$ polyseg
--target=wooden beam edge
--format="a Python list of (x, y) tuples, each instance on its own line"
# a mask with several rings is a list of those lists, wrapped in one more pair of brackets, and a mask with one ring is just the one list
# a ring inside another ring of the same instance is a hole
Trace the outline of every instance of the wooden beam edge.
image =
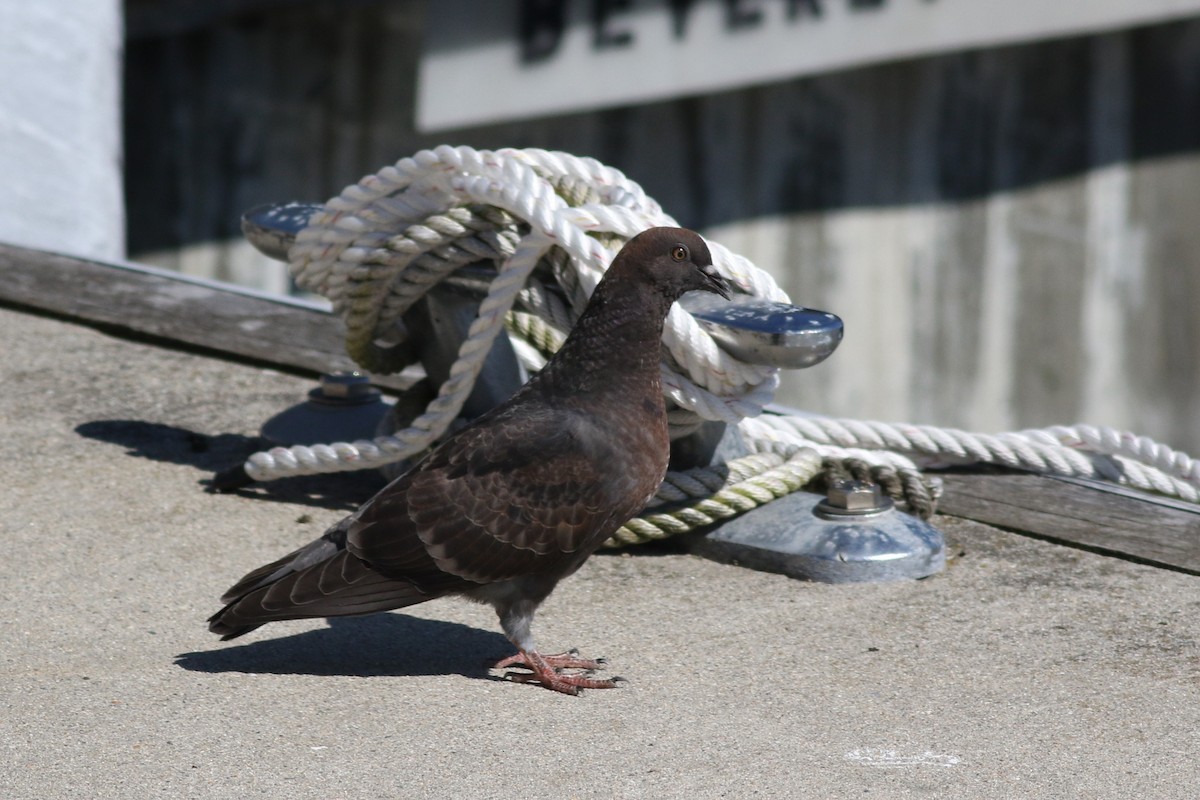
[[(358, 369), (344, 350), (340, 320), (315, 304), (291, 298), (272, 296), (223, 283), (193, 278), (139, 265), (109, 263), (0, 243), (0, 305), (27, 313), (32, 312), (99, 329), (116, 336), (311, 376), (333, 371)], [(372, 383), (393, 390), (404, 390), (422, 375), (411, 368), (398, 375), (371, 375)]]

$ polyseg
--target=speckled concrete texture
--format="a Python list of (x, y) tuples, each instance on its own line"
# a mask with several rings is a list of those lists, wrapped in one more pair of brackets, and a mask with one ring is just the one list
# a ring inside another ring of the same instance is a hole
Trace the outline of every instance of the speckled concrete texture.
[(204, 629), (220, 593), (244, 572), (310, 539), (381, 485), (373, 473), (288, 480), (235, 495), (207, 494), (201, 481), (249, 454), (260, 422), (303, 396), (311, 383), (293, 376), (113, 338), (85, 327), (0, 309), (0, 539), (3, 543), (0, 630), (0, 798), (507, 798), (1194, 797), (1200, 794), (1200, 580), (939, 517), (956, 556), (946, 573), (920, 582), (833, 586), (799, 582), (660, 549), (600, 555), (560, 586), (538, 615), (538, 639), (550, 650), (574, 646), (607, 658), (626, 685), (573, 698), (501, 680), (483, 665), (509, 651), (490, 609), (450, 599), (373, 617), (274, 624), (225, 645)]

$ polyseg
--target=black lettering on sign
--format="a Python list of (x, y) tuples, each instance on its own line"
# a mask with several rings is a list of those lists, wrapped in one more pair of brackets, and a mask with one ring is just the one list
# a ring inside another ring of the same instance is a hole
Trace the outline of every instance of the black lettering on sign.
[(726, 24), (731, 30), (735, 30), (758, 26), (762, 21), (762, 10), (759, 6), (757, 0), (725, 0), (726, 14)]
[(567, 0), (522, 0), (519, 8), (518, 25), (518, 37), (520, 45), (520, 57), (523, 64), (546, 60), (556, 52), (561, 41), (565, 26)]
[(672, 25), (674, 38), (681, 39), (685, 37), (687, 20), (695, 0), (669, 0), (669, 7), (672, 18)]
[[(528, 63), (546, 61), (557, 53), (566, 29), (568, 5), (572, 0), (520, 0), (518, 15), (518, 32), (521, 62)], [(620, 18), (632, 10), (635, 0), (586, 0), (589, 4), (593, 47), (597, 50), (626, 48), (634, 44), (635, 32), (629, 24), (622, 24)], [(732, 32), (761, 26), (766, 21), (761, 0), (721, 0), (725, 10), (725, 27)], [(673, 37), (677, 40), (685, 39), (690, 16), (698, 0), (667, 0), (666, 6), (671, 17)], [(826, 0), (785, 0), (785, 18), (791, 22), (802, 17), (823, 18)], [(850, 12), (867, 12), (883, 10), (889, 0), (845, 0)], [(938, 0), (922, 0), (932, 4)]]
[(809, 14), (815, 17), (820, 17), (823, 13), (823, 9), (821, 4), (821, 0), (788, 0), (786, 8), (786, 13), (787, 19), (792, 20), (797, 18), (802, 14)]
[(633, 41), (633, 33), (628, 28), (622, 29), (612, 26), (612, 19), (615, 14), (628, 11), (631, 5), (631, 0), (592, 0), (593, 46), (597, 49), (628, 47)]

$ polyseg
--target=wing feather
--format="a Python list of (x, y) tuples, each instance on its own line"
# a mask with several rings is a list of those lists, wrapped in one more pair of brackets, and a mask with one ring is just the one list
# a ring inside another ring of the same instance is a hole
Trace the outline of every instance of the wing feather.
[(639, 510), (646, 491), (636, 489), (621, 468), (626, 460), (608, 433), (578, 411), (548, 408), (532, 410), (527, 405), (510, 412), (505, 406), (460, 431), (411, 471), (397, 480), (358, 513), (347, 533), (347, 548), (380, 573), (424, 585), (436, 576), (428, 568), (476, 583), (491, 583), (531, 572), (560, 570), (582, 558), (612, 533), (612, 529)]

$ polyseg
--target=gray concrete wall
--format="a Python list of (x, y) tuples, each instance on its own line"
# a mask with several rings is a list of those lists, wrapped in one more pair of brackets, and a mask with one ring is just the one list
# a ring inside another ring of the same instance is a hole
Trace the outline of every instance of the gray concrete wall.
[(6, 2), (0, 4), (0, 241), (79, 255), (113, 259), (123, 257), (125, 224), (121, 191), (120, 60), (122, 41), (121, 10), (119, 0), (43, 0), (34, 3)]
[(422, 6), (414, 1), (337, 6), (319, 3), (207, 20), (188, 30), (156, 31), (132, 18), (125, 105), (132, 252), (216, 277), (282, 287), (284, 279), (238, 243), (237, 214), (257, 201), (326, 198), (356, 179), (423, 147), (445, 142), (483, 147), (536, 146), (590, 155), (623, 169), (684, 223), (704, 230), (774, 273), (796, 301), (839, 313), (848, 323), (844, 347), (826, 365), (787, 377), (780, 400), (818, 412), (995, 430), (1084, 421), (1134, 430), (1200, 452), (1200, 327), (1195, 314), (1200, 296), (1200, 19), (1105, 34), (905, 61), (697, 98), (423, 136), (414, 132), (412, 108)]

